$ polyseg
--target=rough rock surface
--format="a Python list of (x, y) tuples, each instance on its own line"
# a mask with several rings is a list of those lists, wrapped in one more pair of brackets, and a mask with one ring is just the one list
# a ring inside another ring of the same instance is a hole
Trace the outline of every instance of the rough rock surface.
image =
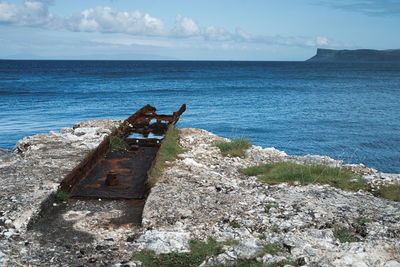
[[(341, 162), (324, 156), (290, 156), (279, 150), (254, 146), (247, 151), (248, 157), (244, 159), (222, 156), (218, 148), (212, 146), (213, 142), (224, 139), (201, 129), (182, 129), (180, 142), (188, 150), (176, 160), (170, 163), (151, 192), (145, 205), (142, 227), (121, 223), (126, 207), (121, 201), (89, 201), (71, 200), (66, 203), (49, 205), (49, 196), (54, 193), (63, 177), (120, 122), (118, 121), (88, 121), (60, 131), (23, 138), (12, 151), (0, 150), (0, 266), (143, 266), (140, 262), (129, 261), (133, 251), (148, 248), (158, 253), (187, 252), (190, 238), (204, 240), (209, 236), (222, 240), (237, 240), (236, 244), (224, 247), (222, 252), (205, 260), (202, 266), (234, 262), (239, 258), (255, 258), (266, 265), (291, 258), (301, 265), (318, 266), (400, 266), (400, 203), (378, 198), (367, 192), (347, 192), (325, 185), (291, 186), (284, 184), (272, 186), (259, 182), (255, 177), (246, 177), (237, 172), (240, 168), (273, 161), (292, 161), (302, 163), (318, 163), (330, 166), (341, 166), (359, 173), (373, 185), (377, 187), (383, 184), (400, 182), (400, 175), (382, 173), (361, 165), (345, 165)], [(342, 243), (334, 237), (333, 232), (339, 228), (349, 228), (363, 241), (352, 243)], [(285, 249), (276, 255), (266, 253), (263, 248), (266, 243), (276, 243)]]
[[(367, 192), (347, 192), (325, 185), (291, 186), (284, 184), (272, 186), (257, 181), (255, 177), (242, 176), (238, 171), (239, 168), (275, 161), (291, 161), (308, 164), (315, 163), (331, 166), (343, 166), (364, 175), (370, 182), (376, 184), (400, 182), (400, 176), (396, 174), (384, 174), (361, 165), (344, 165), (339, 161), (323, 156), (288, 156), (284, 152), (271, 148), (253, 147), (247, 151), (248, 158), (223, 157), (213, 143), (223, 139), (203, 130), (195, 129), (181, 129), (181, 143), (187, 151), (176, 161), (170, 165), (151, 192), (146, 203), (143, 216), (143, 226), (148, 229), (157, 229), (157, 231), (188, 233), (190, 238), (203, 240), (210, 236), (222, 240), (233, 239), (239, 241), (239, 245), (224, 248), (224, 252), (207, 260), (203, 265), (233, 262), (239, 258), (257, 257), (259, 261), (266, 264), (286, 259), (293, 259), (299, 263), (314, 266), (387, 266), (400, 263), (400, 203), (378, 198)], [(351, 229), (363, 242), (342, 243), (334, 237), (333, 232), (342, 228)], [(286, 253), (276, 256), (260, 254), (260, 248), (267, 243), (276, 243), (287, 249)], [(144, 235), (151, 235), (152, 230), (148, 230)]]
[[(125, 207), (120, 202), (112, 201), (105, 202), (100, 205), (89, 201), (72, 200), (62, 204), (55, 204), (49, 203), (63, 177), (77, 165), (83, 158), (87, 154), (101, 142), (105, 136), (111, 133), (112, 128), (118, 126), (121, 121), (98, 120), (78, 123), (72, 127), (63, 129), (59, 132), (52, 132), (24, 138), (17, 143), (13, 151), (0, 150), (0, 266), (70, 266), (82, 264), (107, 265), (107, 263), (130, 258), (129, 253), (122, 249), (128, 247), (126, 240), (138, 227), (127, 225), (116, 226), (110, 222), (121, 217)], [(35, 225), (35, 219), (44, 221)]]

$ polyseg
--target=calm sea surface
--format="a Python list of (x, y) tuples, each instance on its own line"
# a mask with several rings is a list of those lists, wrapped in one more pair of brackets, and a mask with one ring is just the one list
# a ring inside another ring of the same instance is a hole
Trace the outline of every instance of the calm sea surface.
[(288, 153), (297, 155), (314, 154), (326, 155), (352, 163), (362, 163), (383, 171), (400, 173), (400, 65), (376, 64), (337, 64), (298, 62), (241, 62), (137, 61), (0, 61), (0, 147), (10, 149), (24, 136), (56, 130), (84, 120), (101, 118), (124, 119), (146, 103), (156, 106), (160, 113), (169, 113), (178, 109), (185, 102), (188, 107), (178, 126), (203, 128), (225, 137), (248, 137), (254, 144), (266, 147), (275, 147)]

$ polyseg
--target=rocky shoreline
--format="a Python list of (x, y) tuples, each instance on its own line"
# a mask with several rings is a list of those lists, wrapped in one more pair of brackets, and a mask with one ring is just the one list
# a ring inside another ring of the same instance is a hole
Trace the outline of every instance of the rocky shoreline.
[[(320, 266), (400, 266), (400, 203), (375, 197), (369, 192), (347, 192), (325, 185), (291, 186), (284, 184), (271, 186), (239, 173), (238, 169), (263, 163), (281, 161), (344, 167), (360, 174), (375, 188), (383, 184), (400, 183), (400, 175), (383, 173), (361, 165), (349, 165), (325, 156), (291, 156), (273, 148), (250, 147), (247, 158), (223, 157), (218, 149), (211, 144), (224, 139), (201, 129), (181, 129), (180, 143), (186, 150), (176, 161), (170, 162), (156, 185), (151, 190), (144, 207), (142, 227), (118, 222), (118, 218), (123, 218), (124, 208), (118, 201), (89, 201), (71, 200), (65, 203), (51, 203), (52, 196), (63, 177), (121, 121), (100, 120), (83, 122), (60, 131), (23, 138), (12, 151), (0, 150), (0, 266), (142, 266), (141, 262), (131, 260), (132, 252), (149, 249), (157, 253), (188, 252), (190, 239), (205, 240), (211, 236), (219, 241), (236, 240), (235, 244), (223, 247), (222, 252), (205, 260), (202, 265), (233, 263), (241, 258), (254, 258), (266, 265), (289, 259), (301, 265)], [(333, 234), (336, 229), (351, 229), (362, 242), (341, 243)], [(285, 249), (276, 255), (263, 252), (263, 246), (271, 243), (277, 244)]]

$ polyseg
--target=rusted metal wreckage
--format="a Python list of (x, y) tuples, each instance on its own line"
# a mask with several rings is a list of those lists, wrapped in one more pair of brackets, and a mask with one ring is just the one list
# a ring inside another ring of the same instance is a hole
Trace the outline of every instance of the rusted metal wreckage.
[[(60, 186), (61, 190), (68, 192), (72, 198), (121, 199), (127, 200), (144, 199), (147, 191), (146, 182), (156, 160), (158, 150), (167, 132), (168, 128), (176, 124), (182, 114), (187, 109), (184, 103), (178, 111), (170, 115), (160, 115), (156, 113), (156, 108), (149, 105), (144, 106), (126, 120), (116, 129), (100, 143), (98, 147), (87, 156), (64, 178)], [(126, 149), (112, 149), (113, 142), (122, 142)]]

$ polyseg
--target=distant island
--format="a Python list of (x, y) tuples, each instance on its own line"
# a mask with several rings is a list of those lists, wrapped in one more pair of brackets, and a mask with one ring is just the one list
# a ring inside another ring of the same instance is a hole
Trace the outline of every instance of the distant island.
[(384, 50), (363, 49), (353, 50), (341, 50), (325, 49), (317, 48), (317, 54), (311, 58), (306, 61), (313, 62), (393, 62), (400, 63), (400, 49)]

